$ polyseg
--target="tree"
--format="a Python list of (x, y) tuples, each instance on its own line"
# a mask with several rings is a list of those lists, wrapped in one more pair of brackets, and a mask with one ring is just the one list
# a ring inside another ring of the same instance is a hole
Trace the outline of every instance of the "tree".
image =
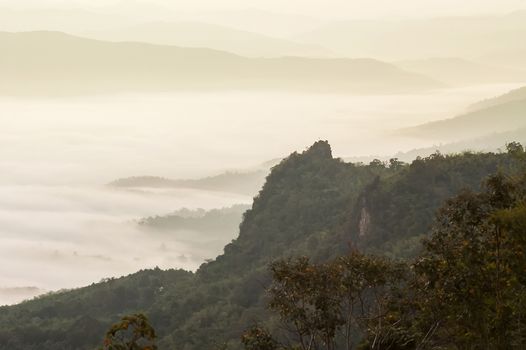
[(389, 168), (394, 170), (398, 170), (402, 168), (405, 164), (405, 163), (401, 161), (397, 158), (391, 158), (389, 161)]
[(150, 325), (146, 316), (142, 314), (133, 314), (135, 315), (124, 316), (120, 322), (113, 325), (106, 334), (104, 341), (103, 350), (155, 350), (158, 348), (155, 344), (156, 334), (152, 326)]
[[(306, 257), (277, 261), (271, 265), (273, 281), (269, 290), (270, 298), (269, 308), (278, 313), (288, 332), (289, 345), (282, 347), (288, 349), (312, 350), (319, 349), (354, 349), (366, 333), (372, 340), (371, 349), (389, 349), (384, 345), (396, 343), (391, 328), (395, 327), (399, 321), (387, 318), (390, 295), (402, 285), (406, 275), (405, 264), (395, 263), (385, 258), (368, 256), (354, 251), (348, 255), (323, 264), (313, 264)], [(275, 349), (278, 343), (269, 333), (257, 327), (247, 330), (242, 339), (246, 349), (252, 350)]]
[(262, 327), (255, 325), (249, 329), (243, 334), (241, 339), (242, 343), (247, 350), (275, 350), (279, 349), (279, 344), (273, 338), (269, 331)]
[(525, 152), (524, 148), (521, 143), (517, 142), (511, 142), (506, 144), (506, 149), (509, 154), (516, 155), (522, 154)]
[(524, 178), (516, 180), (498, 174), (488, 179), (484, 193), (465, 192), (451, 200), (441, 209), (437, 217), (437, 224), (431, 238), (424, 242), (425, 250), (414, 266), (418, 283), (414, 290), (419, 290), (417, 319), (422, 329), (434, 329), (429, 341), (429, 346), (455, 346), (461, 349), (522, 349), (526, 344), (524, 340), (526, 327), (526, 280), (524, 276), (526, 269), (526, 210), (524, 205), (526, 184)]

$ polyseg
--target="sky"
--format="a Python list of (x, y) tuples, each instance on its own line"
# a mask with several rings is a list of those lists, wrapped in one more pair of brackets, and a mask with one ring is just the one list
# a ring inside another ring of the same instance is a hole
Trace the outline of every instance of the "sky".
[(50, 6), (68, 8), (75, 6), (86, 8), (104, 7), (109, 8), (117, 6), (140, 11), (146, 7), (164, 7), (176, 11), (237, 11), (253, 9), (326, 18), (356, 18), (417, 17), (505, 13), (523, 9), (526, 9), (526, 0), (400, 0), (396, 1), (390, 0), (273, 0), (182, 0), (178, 1), (166, 0), (51, 0), (0, 0), (0, 5), (19, 8), (44, 7)]

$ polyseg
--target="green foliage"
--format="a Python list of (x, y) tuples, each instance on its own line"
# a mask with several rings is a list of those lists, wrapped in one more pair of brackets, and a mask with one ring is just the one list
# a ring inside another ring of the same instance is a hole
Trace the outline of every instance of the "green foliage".
[(243, 214), (250, 206), (240, 204), (228, 208), (214, 209), (207, 211), (202, 209), (194, 210), (183, 209), (168, 215), (143, 218), (139, 222), (140, 227), (143, 228), (168, 231), (187, 230), (202, 232), (218, 235), (226, 232), (229, 236), (238, 229)]
[(104, 344), (101, 350), (155, 350), (158, 348), (155, 344), (156, 334), (152, 326), (150, 325), (146, 316), (142, 314), (133, 314), (135, 315), (124, 316), (120, 322), (113, 325), (108, 331), (103, 342)]
[(516, 155), (522, 155), (525, 151), (524, 152), (524, 147), (518, 142), (511, 142), (507, 144), (506, 143), (506, 148), (509, 154)]
[[(293, 342), (284, 349), (354, 349), (360, 339), (358, 349), (523, 349), (526, 345), (526, 203), (526, 177), (512, 178), (499, 174), (488, 178), (482, 192), (465, 191), (449, 201), (439, 210), (431, 237), (425, 240), (423, 251), (413, 263), (394, 263), (384, 258), (364, 255), (356, 252), (327, 263), (313, 264), (306, 258), (282, 260), (272, 264), (273, 281), (269, 290), (270, 298), (269, 307), (279, 315), (293, 335)], [(255, 330), (249, 330), (246, 335), (249, 339)], [(264, 339), (274, 339), (267, 332)]]
[[(387, 166), (348, 164), (332, 157), (329, 143), (321, 140), (303, 153), (294, 153), (274, 167), (259, 195), (255, 198), (251, 209), (245, 212), (238, 238), (226, 246), (224, 252), (213, 261), (203, 264), (196, 273), (174, 270), (146, 270), (123, 278), (106, 280), (84, 288), (52, 294), (14, 306), (0, 308), (0, 349), (19, 350), (90, 350), (96, 347), (101, 336), (114, 320), (126, 315), (140, 313), (147, 314), (158, 335), (157, 344), (160, 349), (191, 350), (211, 349), (220, 344), (234, 350), (243, 347), (239, 339), (248, 325), (265, 323), (272, 335), (282, 325), (266, 307), (269, 300), (264, 291), (272, 285), (272, 277), (267, 265), (277, 260), (307, 256), (311, 265), (330, 264), (351, 251), (350, 247), (394, 257), (417, 256), (421, 249), (420, 239), (430, 231), (435, 213), (443, 201), (463, 188), (479, 189), (482, 180), (499, 169), (506, 172), (517, 169), (522, 160), (508, 153), (464, 154), (448, 156), (439, 155), (417, 160), (409, 165), (394, 162)], [(404, 339), (415, 334), (419, 336), (420, 329), (404, 310), (410, 310), (414, 306), (394, 303), (381, 306), (401, 321), (387, 333), (380, 333), (383, 339)], [(359, 334), (373, 333), (376, 326), (364, 321), (353, 323), (353, 343), (357, 342)], [(507, 225), (519, 225), (512, 218), (515, 212), (510, 210)], [(370, 220), (359, 220), (363, 210), (368, 214)], [(364, 224), (365, 234), (360, 236), (360, 221)], [(337, 333), (337, 341), (341, 341), (343, 326)], [(333, 306), (327, 305), (324, 312), (331, 312)]]
[(246, 350), (275, 350), (279, 349), (279, 345), (272, 337), (268, 331), (264, 328), (257, 326), (253, 326), (244, 333), (241, 338), (241, 341), (244, 346)]
[[(348, 255), (323, 264), (313, 264), (305, 257), (292, 260), (277, 261), (271, 265), (273, 282), (269, 290), (270, 298), (269, 307), (277, 313), (290, 331), (290, 335), (285, 337), (290, 343), (285, 349), (351, 349), (358, 344), (363, 335), (367, 334), (374, 337), (373, 349), (382, 348), (382, 344), (390, 343), (392, 323), (383, 319), (389, 305), (389, 299), (404, 283), (407, 273), (403, 264), (393, 262), (381, 257), (368, 256), (355, 252)], [(253, 328), (244, 335), (250, 338)], [(382, 318), (384, 323), (376, 322)]]
[(480, 193), (466, 192), (451, 200), (440, 210), (432, 237), (425, 242), (425, 251), (415, 264), (415, 269), (420, 285), (419, 306), (421, 310), (418, 321), (427, 327), (433, 324), (439, 325), (428, 342), (432, 344), (453, 344), (461, 348), (484, 349), (522, 349), (526, 344), (524, 337), (526, 328), (526, 280), (524, 276), (526, 269), (526, 248), (525, 233), (526, 211), (523, 206), (526, 199), (526, 179), (512, 180), (497, 174), (488, 180), (484, 191)]
[(466, 153), (455, 155), (444, 155), (436, 153), (426, 158), (418, 158), (408, 166), (403, 167), (392, 176), (379, 177), (364, 189), (352, 213), (353, 217), (349, 228), (354, 242), (359, 249), (372, 253), (388, 255), (392, 257), (412, 258), (418, 255), (420, 248), (419, 238), (423, 237), (431, 230), (435, 214), (444, 201), (466, 188), (478, 190), (486, 177), (499, 171), (510, 172), (519, 172), (524, 160), (511, 153), (498, 154), (490, 153)]

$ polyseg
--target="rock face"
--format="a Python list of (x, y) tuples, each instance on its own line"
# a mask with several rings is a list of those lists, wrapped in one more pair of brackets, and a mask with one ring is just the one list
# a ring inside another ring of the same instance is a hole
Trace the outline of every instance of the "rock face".
[(321, 159), (332, 159), (332, 150), (330, 144), (325, 140), (319, 140), (321, 141), (316, 141), (305, 153), (306, 155), (320, 158)]
[(366, 236), (368, 232), (368, 230), (370, 226), (371, 221), (371, 217), (369, 213), (365, 207), (363, 207), (360, 214), (359, 227), (359, 236), (362, 237)]

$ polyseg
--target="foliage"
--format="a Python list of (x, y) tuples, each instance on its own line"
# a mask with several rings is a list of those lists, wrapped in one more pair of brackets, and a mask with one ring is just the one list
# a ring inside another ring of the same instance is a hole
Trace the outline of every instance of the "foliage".
[(268, 331), (264, 328), (258, 326), (254, 326), (249, 329), (242, 335), (241, 340), (246, 350), (276, 350), (280, 348), (278, 344), (272, 337)]
[[(458, 349), (523, 349), (526, 344), (526, 234), (526, 175), (518, 178), (497, 174), (487, 179), (482, 192), (465, 191), (447, 202), (438, 212), (432, 235), (424, 241), (424, 250), (412, 263), (406, 262), (395, 263), (384, 258), (364, 255), (355, 251), (345, 257), (321, 264), (311, 264), (307, 258), (281, 260), (272, 264), (273, 281), (269, 290), (270, 297), (269, 308), (278, 314), (294, 338), (286, 349)], [(271, 335), (265, 333), (265, 339), (273, 339)], [(276, 331), (273, 337), (281, 337)]]
[(120, 322), (113, 325), (106, 334), (102, 350), (156, 350), (155, 340), (156, 336), (155, 331), (151, 325), (150, 325), (146, 316), (142, 314), (133, 314), (135, 315), (124, 316)]
[[(274, 281), (269, 289), (270, 298), (269, 307), (279, 314), (289, 332), (285, 337), (289, 343), (285, 348), (306, 350), (311, 349), (354, 349), (364, 334), (372, 335), (374, 339), (372, 349), (383, 349), (385, 344), (392, 341), (391, 329), (397, 321), (393, 324), (385, 321), (385, 316), (388, 311), (390, 296), (403, 285), (407, 274), (404, 264), (392, 262), (384, 258), (364, 255), (355, 251), (348, 255), (323, 264), (312, 264), (306, 257), (278, 261), (270, 265)], [(253, 339), (254, 328), (245, 333), (244, 338)], [(278, 344), (267, 332), (264, 339), (272, 339), (273, 344)], [(251, 349), (245, 342), (246, 349)]]
[[(115, 319), (127, 314), (146, 313), (158, 333), (157, 345), (161, 349), (192, 350), (211, 349), (220, 344), (234, 350), (243, 347), (239, 340), (248, 324), (264, 324), (274, 335), (282, 325), (267, 307), (269, 300), (264, 291), (272, 285), (272, 277), (267, 265), (280, 259), (308, 257), (311, 265), (329, 264), (348, 254), (354, 247), (366, 252), (388, 255), (394, 258), (419, 255), (421, 248), (420, 239), (430, 232), (435, 212), (445, 200), (464, 188), (479, 190), (481, 181), (500, 169), (504, 172), (516, 171), (523, 160), (508, 153), (440, 155), (417, 160), (411, 164), (370, 165), (350, 164), (334, 158), (327, 142), (321, 141), (302, 153), (294, 153), (273, 168), (263, 188), (254, 201), (251, 209), (245, 212), (238, 238), (226, 246), (224, 252), (213, 261), (204, 264), (194, 273), (178, 270), (146, 270), (118, 279), (111, 279), (79, 289), (52, 294), (14, 306), (0, 308), (0, 349), (23, 350), (90, 350), (96, 347), (101, 336)], [(414, 310), (414, 305), (405, 302), (401, 305), (391, 302), (382, 307), (401, 320), (388, 334), (380, 333), (383, 338), (420, 336), (425, 328), (424, 320), (417, 322), (406, 310)], [(353, 331), (366, 337), (369, 327), (373, 335), (375, 324), (362, 321), (353, 323)], [(363, 208), (369, 215), (369, 221), (364, 220), (366, 234), (361, 236), (358, 229)], [(341, 339), (344, 325), (337, 333), (338, 343)], [(360, 338), (352, 334), (353, 344)]]
[(431, 229), (436, 212), (443, 202), (464, 189), (480, 190), (484, 178), (499, 171), (514, 172), (521, 171), (521, 165), (525, 161), (513, 153), (466, 153), (455, 155), (443, 155), (438, 152), (426, 158), (418, 158), (409, 165), (402, 168), (392, 176), (380, 177), (370, 183), (362, 192), (352, 213), (353, 217), (348, 228), (357, 247), (366, 252), (378, 254), (386, 254), (392, 257), (414, 258), (418, 255), (421, 246), (419, 242)]
[(526, 212), (524, 208), (526, 197), (526, 179), (512, 180), (498, 174), (489, 179), (482, 193), (465, 192), (450, 201), (440, 210), (432, 237), (425, 241), (425, 250), (414, 266), (420, 285), (419, 306), (422, 310), (419, 322), (427, 326), (433, 323), (439, 325), (429, 341), (435, 344), (454, 344), (460, 348), (491, 349), (519, 349), (525, 347), (526, 311), (526, 280), (523, 275), (526, 270), (526, 247), (525, 234)]

